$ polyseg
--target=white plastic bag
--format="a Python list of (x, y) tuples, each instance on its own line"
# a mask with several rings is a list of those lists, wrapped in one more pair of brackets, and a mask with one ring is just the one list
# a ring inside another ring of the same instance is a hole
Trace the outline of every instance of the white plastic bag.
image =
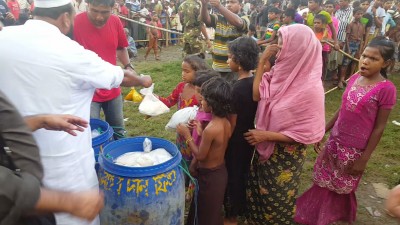
[[(143, 95), (152, 94), (153, 92), (155, 83), (151, 83), (153, 84), (149, 87), (148, 88), (144, 88), (140, 89), (139, 93)], [(143, 75), (142, 73), (141, 76)]]
[(131, 167), (146, 167), (160, 164), (165, 162), (171, 159), (172, 158), (171, 154), (164, 149), (165, 148), (160, 148), (153, 150), (152, 149), (152, 143), (150, 139), (146, 138), (145, 139), (143, 143), (143, 151), (133, 152), (128, 152), (118, 157), (114, 162), (116, 164)]
[(189, 121), (194, 119), (198, 111), (198, 107), (196, 106), (192, 106), (194, 107), (188, 107), (181, 109), (174, 113), (169, 121), (165, 127), (166, 130), (169, 131), (175, 131), (178, 124), (182, 123), (184, 124), (188, 124)]
[(141, 94), (145, 95), (145, 96), (138, 108), (140, 113), (150, 116), (156, 116), (169, 112), (169, 108), (162, 102), (152, 93), (154, 88), (154, 84), (153, 82), (152, 86), (146, 89), (141, 89), (140, 92)]

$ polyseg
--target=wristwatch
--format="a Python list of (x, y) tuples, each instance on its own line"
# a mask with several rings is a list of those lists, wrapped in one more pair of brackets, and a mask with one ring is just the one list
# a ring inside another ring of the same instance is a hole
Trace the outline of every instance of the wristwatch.
[(126, 64), (124, 67), (124, 69), (127, 69), (129, 67), (134, 70), (134, 68), (132, 64), (130, 63)]

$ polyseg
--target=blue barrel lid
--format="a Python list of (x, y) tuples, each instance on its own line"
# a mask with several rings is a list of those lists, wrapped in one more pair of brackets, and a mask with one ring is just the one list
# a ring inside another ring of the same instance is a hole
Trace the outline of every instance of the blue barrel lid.
[(112, 137), (114, 132), (112, 127), (105, 121), (98, 119), (91, 118), (90, 120), (90, 124), (91, 130), (92, 130), (96, 129), (100, 127), (103, 132), (103, 133), (96, 137), (92, 138), (92, 146), (97, 146), (102, 144)]
[(152, 149), (163, 148), (167, 151), (172, 155), (171, 159), (161, 164), (156, 165), (147, 167), (129, 167), (115, 164), (114, 160), (123, 154), (128, 152), (139, 151), (143, 151), (143, 142), (146, 137), (138, 136), (139, 137), (126, 138), (115, 141), (107, 145), (103, 150), (99, 157), (99, 163), (101, 167), (111, 174), (115, 174), (120, 176), (129, 177), (144, 177), (153, 176), (161, 173), (166, 172), (178, 166), (181, 162), (182, 156), (176, 145), (169, 141), (161, 138), (153, 137), (148, 137), (152, 142)]

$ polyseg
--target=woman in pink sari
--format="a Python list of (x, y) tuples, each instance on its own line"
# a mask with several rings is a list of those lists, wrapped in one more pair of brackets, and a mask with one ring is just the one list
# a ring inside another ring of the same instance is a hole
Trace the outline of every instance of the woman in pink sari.
[[(267, 48), (260, 59), (253, 85), (253, 99), (259, 102), (256, 117), (257, 129), (245, 133), (246, 140), (251, 144), (256, 146), (257, 151), (252, 166), (247, 189), (248, 197), (248, 211), (246, 219), (249, 224), (292, 224), (295, 206), (295, 199), (298, 189), (300, 176), (305, 157), (306, 145), (315, 143), (320, 141), (324, 134), (324, 92), (321, 79), (322, 67), (322, 49), (321, 45), (310, 28), (304, 25), (292, 25), (281, 28), (278, 32), (278, 45), (272, 45)], [(263, 66), (275, 54), (277, 57), (275, 66), (268, 72), (263, 74)]]

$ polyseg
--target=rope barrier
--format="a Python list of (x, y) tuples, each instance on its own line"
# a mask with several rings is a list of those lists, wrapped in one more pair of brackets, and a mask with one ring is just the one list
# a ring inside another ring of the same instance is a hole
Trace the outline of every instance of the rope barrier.
[(124, 17), (120, 15), (116, 15), (120, 18), (124, 19), (124, 20), (139, 24), (144, 26), (152, 28), (163, 31), (176, 34), (181, 35), (183, 35), (183, 33), (179, 32), (166, 29), (154, 26), (144, 23), (137, 21)]

